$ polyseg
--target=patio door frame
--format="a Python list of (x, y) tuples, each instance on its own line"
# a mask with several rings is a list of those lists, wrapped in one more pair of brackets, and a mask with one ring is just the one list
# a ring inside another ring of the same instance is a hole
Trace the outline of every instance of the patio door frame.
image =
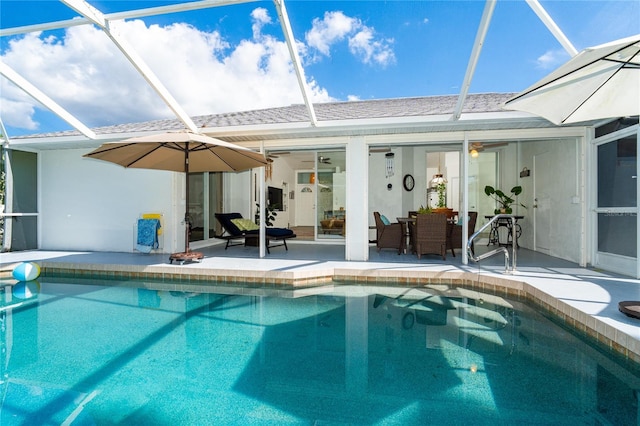
[(637, 178), (640, 173), (640, 161), (638, 161), (636, 149), (636, 169), (635, 173), (636, 185), (636, 205), (619, 207), (598, 207), (598, 184), (599, 180), (598, 171), (598, 148), (609, 143), (614, 143), (620, 139), (635, 135), (636, 139), (636, 146), (640, 145), (640, 126), (636, 125), (593, 139), (590, 156), (593, 160), (591, 162), (590, 185), (592, 197), (590, 201), (590, 233), (592, 266), (635, 277), (640, 279), (640, 263), (639, 259), (640, 249), (640, 239), (636, 234), (636, 257), (634, 258), (599, 251), (598, 234), (599, 215), (604, 214), (619, 215), (636, 214), (636, 229), (640, 230), (639, 204), (640, 200), (640, 185)]

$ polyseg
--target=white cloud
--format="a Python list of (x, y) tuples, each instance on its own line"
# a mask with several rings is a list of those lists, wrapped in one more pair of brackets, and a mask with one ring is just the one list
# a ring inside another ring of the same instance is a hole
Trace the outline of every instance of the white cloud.
[(348, 17), (338, 10), (337, 12), (325, 12), (324, 19), (315, 18), (312, 23), (312, 29), (307, 32), (305, 36), (306, 41), (309, 46), (316, 49), (326, 56), (330, 56), (330, 51), (331, 45), (344, 39), (349, 34), (355, 31), (362, 23), (352, 18)]
[(263, 26), (272, 22), (267, 10), (264, 8), (257, 8), (252, 11), (251, 16), (254, 22), (252, 26), (253, 34), (254, 39), (259, 39), (261, 32)]
[[(219, 32), (204, 32), (188, 24), (178, 23), (166, 26), (153, 25), (147, 26), (140, 20), (122, 22), (121, 32), (186, 112), (191, 116), (234, 111), (256, 109), (302, 102), (302, 97), (285, 42), (261, 33), (262, 26), (272, 22), (265, 9), (259, 8), (252, 12), (253, 38), (231, 46)], [(90, 127), (174, 117), (168, 108), (103, 32), (92, 26), (85, 25), (69, 28), (58, 36), (33, 33), (13, 40), (0, 58), (5, 63)], [(43, 107), (4, 79), (0, 79), (0, 112), (7, 126), (36, 130), (34, 110)], [(332, 100), (326, 90), (312, 80), (308, 82), (313, 102), (324, 102)]]
[(395, 62), (395, 55), (392, 48), (393, 40), (380, 38), (376, 34), (374, 28), (364, 25), (360, 20), (346, 16), (340, 11), (326, 12), (323, 19), (315, 18), (312, 23), (312, 29), (306, 33), (305, 39), (309, 47), (314, 49), (324, 56), (331, 56), (331, 50), (332, 46), (346, 39), (351, 53), (359, 58), (363, 63), (368, 64), (374, 63), (382, 66), (386, 66)]
[(9, 100), (3, 99), (0, 109), (4, 122), (13, 126), (28, 130), (36, 130), (39, 125), (33, 118), (35, 111), (35, 107), (27, 98), (22, 101), (18, 100)]
[(372, 29), (365, 27), (349, 39), (349, 47), (351, 52), (355, 55), (359, 56), (365, 64), (369, 64), (373, 62), (385, 66), (395, 61), (395, 57), (393, 51), (388, 45), (393, 41), (385, 40), (375, 40)]
[(536, 67), (540, 69), (546, 70), (550, 70), (555, 69), (559, 66), (567, 61), (570, 57), (568, 53), (564, 50), (561, 49), (557, 50), (551, 50), (544, 53), (544, 54), (537, 58), (536, 63)]

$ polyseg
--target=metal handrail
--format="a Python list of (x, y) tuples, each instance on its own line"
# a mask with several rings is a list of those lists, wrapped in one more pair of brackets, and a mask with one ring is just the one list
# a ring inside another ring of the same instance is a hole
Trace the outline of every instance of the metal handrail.
[[(517, 232), (515, 232), (515, 216), (510, 214), (499, 214), (494, 216), (468, 239), (466, 249), (469, 257), (476, 262), (478, 262), (483, 259), (490, 257), (498, 253), (503, 252), (505, 256), (505, 274), (513, 274), (516, 270), (516, 262)], [(471, 249), (474, 239), (484, 230), (500, 219), (507, 219), (511, 221), (512, 237), (512, 265), (509, 269), (509, 251), (504, 247), (500, 246), (497, 248), (486, 253), (476, 256), (473, 253)]]

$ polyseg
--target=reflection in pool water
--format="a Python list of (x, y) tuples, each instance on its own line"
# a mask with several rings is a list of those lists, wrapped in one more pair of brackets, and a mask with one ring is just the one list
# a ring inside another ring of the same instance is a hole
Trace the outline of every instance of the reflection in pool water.
[(168, 284), (124, 283), (118, 287), (41, 281), (39, 292), (26, 299), (14, 299), (9, 285), (2, 292), (2, 405), (0, 424), (313, 424), (488, 424), (507, 421), (531, 424), (638, 424), (637, 391), (640, 379), (635, 366), (625, 366), (557, 326), (522, 303), (464, 289), (432, 288), (413, 289), (347, 286), (295, 291), (209, 287), (214, 293), (184, 292)]

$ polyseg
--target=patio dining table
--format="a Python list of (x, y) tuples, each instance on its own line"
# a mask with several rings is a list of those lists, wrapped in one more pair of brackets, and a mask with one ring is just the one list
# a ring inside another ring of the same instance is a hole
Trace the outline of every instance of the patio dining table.
[[(513, 244), (515, 235), (516, 248), (519, 248), (518, 239), (522, 233), (521, 225), (517, 222), (525, 217), (521, 215), (514, 215), (515, 222), (512, 224), (508, 218), (501, 218), (493, 222), (491, 228), (487, 245), (495, 244), (508, 246)], [(507, 238), (506, 242), (500, 242), (500, 234), (499, 230), (503, 227), (507, 229)], [(484, 215), (485, 219), (491, 220), (495, 215)]]

